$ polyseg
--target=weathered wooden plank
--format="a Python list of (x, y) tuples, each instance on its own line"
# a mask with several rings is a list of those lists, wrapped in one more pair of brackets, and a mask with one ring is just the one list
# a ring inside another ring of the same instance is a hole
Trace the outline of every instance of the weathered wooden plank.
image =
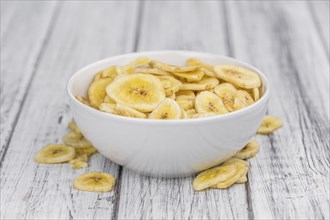
[(62, 2), (62, 6), (47, 45), (36, 70), (36, 75), (29, 90), (6, 155), (2, 163), (1, 176), (1, 219), (67, 219), (71, 218), (80, 219), (99, 219), (112, 218), (115, 212), (117, 197), (117, 188), (113, 192), (100, 194), (83, 192), (71, 189), (73, 178), (79, 174), (88, 171), (103, 171), (108, 172), (118, 177), (118, 166), (100, 155), (93, 156), (89, 169), (73, 170), (68, 164), (58, 165), (38, 165), (33, 160), (35, 152), (46, 144), (52, 142), (60, 142), (60, 138), (65, 132), (65, 127), (71, 119), (65, 91), (67, 79), (79, 68), (101, 58), (130, 51), (134, 46), (134, 41), (138, 2)]
[(254, 219), (329, 219), (329, 117), (329, 64), (324, 49), (305, 3), (301, 1), (287, 2), (283, 4), (273, 1), (247, 3), (249, 2), (226, 2), (234, 55), (253, 64), (261, 69), (269, 77), (272, 90), (272, 95), (269, 113), (277, 115), (284, 119), (286, 125), (271, 136), (258, 136), (262, 148), (255, 160), (251, 160), (251, 170), (249, 174), (249, 183), (248, 192), (252, 204)]
[(0, 111), (1, 115), (1, 134), (0, 159), (4, 155), (21, 109), (21, 105), (34, 74), (39, 60), (47, 42), (47, 38), (51, 30), (52, 23), (56, 15), (56, 3), (50, 2), (1, 2), (1, 79), (1, 86), (0, 90), (1, 102), (1, 107)]
[(324, 48), (329, 57), (330, 49), (330, 1), (308, 1), (310, 10), (314, 20), (316, 28), (320, 35), (321, 40)]
[[(169, 179), (160, 179), (141, 176), (124, 168), (120, 182), (121, 188), (120, 193), (118, 219), (234, 219), (245, 219), (249, 216), (246, 193), (244, 184), (235, 186), (227, 190), (209, 190), (205, 192), (194, 192), (192, 189), (192, 182), (193, 178)], [(182, 49), (206, 51), (222, 54), (228, 53), (227, 42), (225, 31), (224, 18), (222, 8), (220, 2), (210, 2), (206, 4), (202, 2), (145, 2), (142, 14), (141, 33), (140, 31), (138, 50), (169, 49)]]

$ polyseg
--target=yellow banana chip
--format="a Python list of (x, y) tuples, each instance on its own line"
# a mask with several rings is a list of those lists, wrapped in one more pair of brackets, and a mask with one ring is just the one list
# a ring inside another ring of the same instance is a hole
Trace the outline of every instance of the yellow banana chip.
[(137, 73), (151, 74), (161, 76), (171, 76), (171, 74), (165, 71), (155, 68), (150, 68), (142, 67), (138, 67), (140, 68), (136, 68), (135, 71)]
[(129, 64), (131, 66), (148, 66), (150, 64), (151, 60), (150, 58), (142, 56), (143, 57), (140, 57), (136, 59)]
[(181, 108), (180, 107), (177, 102), (176, 103), (173, 99), (167, 98), (161, 102), (149, 115), (148, 117), (151, 119), (159, 119), (163, 120), (176, 119), (180, 119), (182, 114)]
[(77, 124), (73, 121), (71, 121), (68, 125), (69, 129), (73, 132), (79, 134), (81, 134), (81, 130), (78, 128)]
[(219, 96), (222, 100), (225, 106), (230, 112), (235, 110), (234, 105), (234, 98), (237, 90), (232, 84), (228, 83), (222, 83), (214, 88), (214, 93)]
[(108, 103), (101, 103), (100, 107), (99, 108), (101, 111), (113, 114), (118, 114), (116, 110), (116, 104)]
[(167, 64), (157, 61), (152, 61), (151, 64), (152, 66), (162, 70), (165, 71), (173, 73), (176, 73), (191, 72), (196, 70), (200, 67), (198, 66), (187, 66), (181, 67)]
[(234, 157), (244, 160), (244, 159), (248, 159), (254, 157), (258, 152), (260, 147), (259, 143), (255, 140), (250, 140), (246, 146), (241, 150), (237, 153), (236, 153)]
[(165, 93), (167, 97), (171, 96), (172, 95), (178, 91), (180, 90), (182, 83), (178, 80), (171, 76), (159, 76), (159, 78), (162, 82), (165, 81), (170, 83), (170, 87), (168, 87), (165, 89)]
[(35, 158), (36, 162), (41, 163), (49, 164), (60, 163), (66, 162), (74, 158), (76, 153), (75, 154), (75, 149), (69, 146), (64, 145), (60, 144), (48, 144), (48, 145), (40, 150), (36, 153)]
[(204, 74), (205, 73), (200, 70), (194, 70), (196, 71), (188, 72), (181, 73), (179, 72), (172, 72), (172, 74), (185, 80), (189, 82), (197, 82), (199, 81), (203, 78)]
[(195, 58), (191, 58), (187, 60), (187, 65), (190, 66), (202, 66), (200, 67), (201, 71), (203, 71), (205, 75), (212, 77), (216, 77), (216, 75), (214, 71), (214, 67), (210, 65), (206, 64)]
[(90, 100), (92, 106), (96, 108), (99, 108), (100, 104), (104, 102), (104, 99), (106, 95), (106, 88), (112, 81), (112, 79), (110, 78), (102, 78), (93, 82), (92, 83), (89, 88), (88, 91), (89, 100)]
[(195, 104), (196, 111), (199, 113), (213, 112), (219, 114), (223, 114), (228, 112), (228, 111), (224, 105), (223, 102), (220, 97), (219, 97), (215, 94), (211, 92), (205, 91), (203, 91), (196, 97)]
[(115, 109), (117, 114), (124, 116), (138, 118), (146, 118), (146, 114), (145, 114), (134, 109), (129, 107), (122, 104), (118, 104), (117, 102)]
[(283, 121), (277, 117), (269, 115), (265, 116), (257, 132), (259, 134), (269, 134), (281, 127), (283, 126)]
[(90, 142), (86, 139), (85, 138), (81, 133), (80, 133), (71, 132), (63, 136), (63, 141), (65, 144), (76, 148), (77, 147), (90, 147), (92, 146)]
[(108, 192), (112, 190), (115, 185), (115, 179), (113, 175), (105, 173), (99, 172), (90, 172), (81, 175), (74, 179), (73, 187), (76, 189), (84, 191), (95, 192)]
[(90, 100), (88, 98), (81, 96), (77, 95), (76, 98), (77, 100), (84, 104), (88, 106), (91, 106)]
[(101, 72), (101, 78), (108, 78), (106, 77), (113, 79), (117, 76), (117, 70), (116, 72), (117, 67), (116, 66), (112, 66), (106, 69)]
[(254, 101), (249, 93), (243, 90), (237, 90), (234, 96), (234, 106), (233, 106), (235, 110), (238, 110), (246, 107), (253, 104), (254, 102)]
[(195, 83), (183, 83), (181, 86), (180, 90), (189, 90), (196, 91), (212, 89), (219, 84), (219, 80), (215, 78), (205, 78)]
[(239, 180), (238, 179), (236, 183), (238, 184), (247, 182), (247, 177), (248, 176), (245, 175), (241, 176)]
[(196, 176), (193, 183), (193, 189), (198, 191), (203, 190), (212, 186), (213, 186), (218, 183), (221, 182), (225, 181), (231, 178), (237, 173), (236, 166), (228, 165), (230, 166), (221, 166), (217, 167), (204, 171)]
[(177, 104), (184, 110), (188, 110), (194, 107), (194, 102), (191, 100), (176, 100)]

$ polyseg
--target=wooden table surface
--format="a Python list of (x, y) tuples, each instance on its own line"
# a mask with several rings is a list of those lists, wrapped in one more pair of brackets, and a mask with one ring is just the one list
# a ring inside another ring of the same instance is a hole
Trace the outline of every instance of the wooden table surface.
[[(1, 196), (0, 219), (211, 219), (329, 219), (329, 169), (330, 165), (329, 122), (329, 1), (252, 1), (188, 1), (178, 2), (97, 1), (93, 2), (81, 1), (60, 2), (54, 1), (1, 1)], [(35, 164), (33, 157), (36, 151), (48, 143), (61, 142), (61, 136), (67, 132), (67, 123), (72, 120), (65, 88), (68, 79), (76, 71), (86, 65), (103, 58), (134, 51), (157, 50), (162, 49), (195, 50), (231, 56), (255, 65), (270, 78), (272, 92), (269, 113), (281, 117), (285, 122), (285, 127), (268, 136), (256, 136), (262, 147), (257, 157), (249, 160), (251, 166), (247, 183), (237, 185), (225, 190), (210, 190), (195, 193), (192, 189), (192, 178), (172, 179), (160, 179), (141, 176), (117, 165), (99, 154), (93, 156), (87, 169), (73, 170), (68, 164), (47, 166)], [(113, 174), (117, 180), (116, 188), (110, 193), (89, 193), (72, 189), (73, 178), (82, 173), (97, 170)]]

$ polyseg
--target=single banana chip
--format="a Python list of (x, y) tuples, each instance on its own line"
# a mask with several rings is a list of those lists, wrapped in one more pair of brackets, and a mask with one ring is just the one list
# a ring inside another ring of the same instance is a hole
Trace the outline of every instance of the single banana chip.
[(73, 132), (79, 134), (81, 134), (81, 131), (77, 125), (74, 121), (71, 121), (68, 125), (69, 129)]
[(143, 56), (141, 57), (140, 57), (136, 59), (129, 64), (131, 66), (148, 66), (150, 64), (151, 60), (150, 58)]
[(94, 76), (93, 81), (96, 81), (102, 78), (102, 71), (99, 72)]
[(117, 73), (117, 69), (116, 71), (117, 67), (116, 66), (112, 66), (106, 69), (101, 72), (101, 78), (109, 78), (113, 79), (118, 75)]
[(153, 68), (139, 67), (135, 69), (135, 73), (139, 73), (150, 74), (160, 76), (171, 76), (171, 74), (165, 71), (155, 68)]
[(48, 145), (40, 150), (36, 153), (35, 158), (36, 162), (41, 163), (50, 164), (61, 163), (66, 162), (74, 158), (76, 153), (75, 154), (75, 149), (72, 147), (60, 144), (48, 144)]
[(90, 100), (88, 98), (78, 95), (76, 97), (77, 100), (86, 105), (91, 106)]
[(188, 110), (193, 108), (194, 106), (194, 102), (191, 100), (176, 100), (176, 101), (180, 107), (184, 109), (184, 110)]
[(104, 103), (116, 104), (115, 99), (114, 101), (111, 97), (110, 98), (107, 94), (104, 99)]
[(116, 110), (116, 104), (108, 103), (101, 103), (100, 107), (99, 108), (101, 111), (113, 114), (118, 114)]
[(99, 108), (100, 104), (104, 102), (104, 99), (106, 95), (106, 88), (112, 81), (112, 79), (110, 78), (102, 78), (93, 82), (92, 82), (88, 90), (88, 95), (92, 106), (96, 108)]
[(188, 72), (181, 73), (179, 72), (172, 72), (172, 74), (185, 80), (189, 82), (197, 82), (199, 81), (203, 78), (204, 74), (205, 73), (200, 70), (194, 70), (196, 71)]
[(164, 120), (173, 119), (180, 119), (181, 117), (182, 112), (180, 107), (173, 99), (167, 98), (166, 98), (150, 113), (148, 117), (151, 119), (160, 119)]
[(190, 90), (194, 91), (207, 90), (212, 89), (218, 85), (219, 84), (219, 80), (215, 78), (204, 78), (198, 82), (192, 83), (183, 83), (181, 86), (180, 90)]
[(202, 118), (211, 117), (219, 115), (220, 114), (218, 114), (214, 112), (207, 112), (203, 113), (200, 113), (192, 114), (191, 118)]
[(253, 104), (254, 102), (254, 101), (249, 93), (243, 90), (237, 90), (234, 97), (234, 106), (233, 106), (235, 110), (238, 110), (246, 107)]
[(221, 166), (217, 167), (204, 171), (196, 176), (196, 177), (193, 182), (193, 189), (198, 191), (203, 190), (212, 186), (216, 185), (217, 183), (225, 181), (233, 177), (237, 172), (236, 166), (229, 165), (227, 166)]
[(208, 64), (206, 64), (195, 58), (191, 58), (187, 60), (187, 65), (190, 66), (202, 66), (200, 67), (201, 71), (203, 71), (205, 75), (212, 77), (216, 77), (216, 75), (214, 71), (214, 67)]
[(234, 105), (234, 100), (235, 94), (237, 90), (232, 84), (228, 83), (222, 83), (214, 88), (214, 93), (220, 97), (223, 101), (224, 104), (228, 111), (230, 111), (230, 112), (235, 110)]
[(152, 61), (151, 64), (154, 67), (162, 70), (165, 71), (173, 73), (177, 73), (190, 72), (197, 70), (200, 66), (187, 66), (181, 67), (168, 64), (157, 61)]
[(221, 114), (228, 113), (228, 111), (224, 105), (224, 104), (220, 97), (219, 97), (213, 93), (206, 91), (204, 91), (197, 95), (195, 102), (195, 107), (197, 112), (200, 113), (215, 112), (213, 113)]
[(133, 74), (114, 80), (106, 89), (106, 93), (119, 104), (123, 104), (127, 106), (135, 109), (142, 112), (149, 112), (156, 108), (161, 101), (165, 99), (165, 93), (161, 82), (158, 77), (152, 75), (142, 74)]
[(90, 147), (92, 146), (90, 142), (86, 139), (85, 138), (81, 133), (80, 133), (71, 132), (63, 136), (63, 141), (65, 144), (76, 148), (77, 147)]
[(90, 172), (81, 175), (74, 179), (73, 186), (76, 189), (84, 191), (95, 192), (108, 192), (112, 190), (115, 185), (115, 179), (113, 175), (105, 173), (99, 172)]
[(234, 157), (237, 158), (244, 160), (244, 159), (248, 159), (254, 157), (258, 152), (260, 147), (259, 143), (255, 140), (250, 140), (246, 146), (241, 150), (237, 153), (236, 153)]
[(279, 118), (274, 116), (268, 115), (266, 116), (265, 116), (257, 132), (259, 134), (269, 134), (281, 127), (283, 126), (283, 121)]
[(253, 88), (252, 91), (252, 96), (255, 102), (256, 101), (260, 99), (260, 95), (259, 88)]
[(165, 81), (170, 83), (170, 87), (165, 88), (165, 92), (167, 98), (168, 97), (177, 92), (180, 90), (182, 83), (178, 80), (171, 76), (161, 76), (157, 77), (162, 81)]
[(241, 176), (239, 180), (238, 179), (236, 183), (238, 184), (247, 182), (247, 178), (246, 173), (245, 175)]
[(242, 88), (249, 89), (255, 88), (260, 86), (261, 85), (261, 81), (259, 75), (256, 73), (247, 69), (241, 67), (231, 66), (226, 66), (218, 65), (220, 66), (215, 66), (214, 70), (215, 70), (217, 77), (234, 85)]
[(224, 165), (237, 164), (241, 164), (249, 168), (249, 163), (247, 161), (237, 158), (233, 157), (231, 158), (220, 165)]
[(117, 102), (115, 109), (117, 113), (118, 114), (124, 116), (138, 118), (146, 118), (146, 114), (145, 114), (134, 109), (124, 105), (122, 104), (118, 104)]
[(175, 93), (176, 97), (176, 100), (195, 100), (196, 95), (195, 94), (193, 91), (187, 90), (181, 90)]

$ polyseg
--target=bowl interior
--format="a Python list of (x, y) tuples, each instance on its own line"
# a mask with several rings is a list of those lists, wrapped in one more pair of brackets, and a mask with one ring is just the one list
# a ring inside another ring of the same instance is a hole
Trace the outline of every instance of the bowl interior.
[[(263, 74), (259, 70), (252, 66), (248, 64), (238, 60), (231, 58), (223, 56), (213, 54), (197, 52), (189, 51), (152, 51), (150, 52), (143, 52), (127, 54), (109, 58), (102, 60), (87, 66), (82, 69), (75, 74), (73, 76), (69, 81), (67, 89), (69, 94), (72, 98), (77, 95), (87, 96), (87, 92), (89, 85), (97, 72), (113, 65), (127, 65), (128, 63), (141, 56), (147, 56), (153, 59), (161, 61), (169, 64), (178, 65), (185, 65), (188, 58), (197, 58), (203, 62), (212, 65), (230, 65), (239, 66), (250, 70), (258, 73), (261, 78), (262, 82), (262, 86), (261, 91), (263, 97), (268, 91), (268, 84), (267, 80)], [(262, 98), (256, 102), (261, 101)]]

